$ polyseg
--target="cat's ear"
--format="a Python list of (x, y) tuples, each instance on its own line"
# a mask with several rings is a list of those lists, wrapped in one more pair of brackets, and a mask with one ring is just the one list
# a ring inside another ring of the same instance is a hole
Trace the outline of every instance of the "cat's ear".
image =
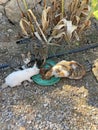
[(25, 54), (22, 53), (21, 55), (22, 59), (25, 59)]
[(31, 55), (30, 50), (27, 54), (27, 57), (30, 58), (31, 58)]
[(37, 62), (35, 62), (33, 67), (36, 68), (37, 66)]

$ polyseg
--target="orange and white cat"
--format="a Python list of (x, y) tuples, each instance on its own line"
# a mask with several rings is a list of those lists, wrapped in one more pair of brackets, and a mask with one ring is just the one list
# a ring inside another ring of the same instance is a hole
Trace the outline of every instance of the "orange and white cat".
[(82, 65), (75, 61), (69, 61), (63, 60), (59, 62), (49, 70), (45, 73), (44, 78), (47, 79), (51, 78), (52, 76), (59, 77), (66, 77), (70, 79), (81, 79), (85, 74), (86, 73), (84, 67)]

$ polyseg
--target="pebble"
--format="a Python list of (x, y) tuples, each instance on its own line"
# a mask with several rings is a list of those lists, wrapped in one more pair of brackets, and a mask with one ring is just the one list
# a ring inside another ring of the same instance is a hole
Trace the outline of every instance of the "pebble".
[[(85, 87), (81, 89), (76, 89), (79, 87), (71, 86), (69, 87), (65, 86), (64, 88), (60, 89), (64, 84), (55, 84), (55, 88), (51, 86), (47, 90), (47, 87), (43, 87), (39, 86), (34, 83), (28, 85), (24, 84), (24, 86), (16, 87), (14, 89), (8, 88), (3, 91), (0, 94), (0, 114), (2, 114), (0, 117), (0, 121), (1, 127), (0, 125), (0, 130), (97, 130), (98, 124), (98, 107), (92, 106), (88, 102), (92, 96), (92, 91), (97, 94), (97, 95), (93, 95), (97, 98), (98, 92), (97, 91), (97, 87), (95, 92), (94, 90), (95, 86), (90, 86), (90, 84), (87, 79), (85, 86)], [(3, 77), (4, 77), (13, 70), (11, 70), (5, 71), (4, 69), (3, 73)], [(29, 104), (26, 99), (31, 96), (32, 94), (34, 97), (34, 102), (32, 98)], [(11, 33), (15, 32), (10, 27), (7, 28), (7, 32)], [(5, 51), (3, 47), (4, 54), (9, 55), (5, 53), (7, 53), (8, 42), (5, 49)], [(15, 49), (16, 48), (12, 48), (13, 46), (8, 50), (11, 54)], [(0, 80), (1, 83), (4, 79), (2, 77), (2, 75), (0, 75)], [(98, 106), (97, 103), (98, 99), (97, 101), (94, 101), (93, 99), (94, 105)], [(0, 11), (0, 17), (2, 18), (3, 14), (4, 13)], [(28, 111), (27, 106), (28, 104), (31, 109), (32, 110)], [(69, 85), (70, 84), (70, 80), (66, 81)], [(4, 21), (5, 23), (4, 22), (5, 26), (8, 23)], [(18, 110), (18, 106), (19, 108), (21, 105), (21, 109)], [(88, 88), (88, 93), (85, 88)], [(8, 61), (10, 58), (10, 56), (8, 56)], [(77, 107), (78, 104), (81, 107)], [(16, 109), (14, 108), (16, 105)], [(81, 88), (80, 85), (79, 88)], [(93, 82), (93, 77), (92, 80)]]
[(44, 107), (47, 107), (48, 105), (48, 103), (43, 104)]
[(6, 30), (10, 33), (12, 33), (14, 31), (11, 29)]
[(0, 11), (0, 19), (2, 19), (2, 13)]
[(0, 4), (4, 4), (10, 0), (0, 0)]
[(0, 12), (4, 14), (4, 8), (1, 4), (0, 7)]
[(19, 130), (26, 130), (25, 127), (20, 127)]

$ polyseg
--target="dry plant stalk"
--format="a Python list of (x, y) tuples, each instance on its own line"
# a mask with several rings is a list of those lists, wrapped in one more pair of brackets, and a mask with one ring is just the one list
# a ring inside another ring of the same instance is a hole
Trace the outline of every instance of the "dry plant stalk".
[[(33, 33), (34, 31), (34, 24), (33, 26), (32, 21), (34, 21), (39, 30), (37, 30), (39, 34), (41, 34), (42, 39), (47, 43), (54, 39), (55, 41), (61, 37), (65, 38), (66, 41), (70, 41), (74, 39), (72, 38), (77, 38), (75, 39), (79, 40), (79, 36), (83, 31), (89, 27), (91, 23), (89, 19), (87, 18), (89, 14), (90, 11), (89, 0), (81, 0), (83, 1), (77, 0), (73, 0), (70, 4), (68, 8), (67, 12), (63, 12), (65, 11), (63, 6), (64, 2), (63, 0), (62, 0), (62, 4), (60, 0), (50, 0), (51, 6), (47, 6), (46, 3), (47, 3), (46, 0), (44, 0), (44, 6), (41, 17), (41, 23), (40, 25), (37, 21), (37, 19), (33, 12), (29, 9), (28, 9), (27, 13), (29, 20), (29, 22), (24, 20), (21, 21), (24, 21), (31, 29)], [(22, 27), (24, 34), (28, 35), (27, 34), (26, 31), (28, 29), (24, 29), (20, 22), (20, 26)], [(51, 36), (47, 38), (47, 35), (49, 35)], [(50, 16), (51, 14), (51, 18)], [(51, 32), (52, 30), (52, 34)], [(24, 27), (25, 28), (25, 25)]]
[(68, 8), (67, 11), (65, 11), (64, 6), (64, 0), (49, 0), (50, 2), (49, 6), (48, 7), (47, 2), (48, 1), (44, 0), (44, 5), (43, 10), (41, 16), (40, 22), (38, 22), (37, 17), (36, 17), (31, 9), (27, 9), (27, 15), (24, 16), (20, 21), (20, 25), (24, 34), (28, 36), (35, 36), (41, 41), (42, 45), (46, 45), (48, 49), (49, 44), (50, 45), (61, 45), (57, 42), (63, 39), (64, 37), (65, 41), (69, 42), (73, 41), (73, 39), (79, 40), (79, 37), (82, 32), (89, 27), (91, 23), (88, 17), (90, 11), (89, 0), (74, 0), (70, 3)]
[(89, 19), (88, 18), (89, 13), (90, 11), (89, 0), (82, 0), (80, 3), (80, 0), (73, 0), (70, 4), (68, 8), (67, 13), (65, 12), (66, 15), (61, 19), (53, 29), (52, 34), (52, 38), (56, 38), (57, 39), (61, 37), (61, 36), (65, 38), (65, 40), (69, 42), (70, 40), (70, 43), (73, 39), (73, 38), (77, 40), (79, 40), (79, 37), (82, 32), (89, 27), (91, 23)]
[(45, 7), (42, 13), (42, 30), (45, 31), (46, 31), (49, 26), (49, 20), (48, 13), (51, 9), (51, 7), (46, 7), (48, 8)]

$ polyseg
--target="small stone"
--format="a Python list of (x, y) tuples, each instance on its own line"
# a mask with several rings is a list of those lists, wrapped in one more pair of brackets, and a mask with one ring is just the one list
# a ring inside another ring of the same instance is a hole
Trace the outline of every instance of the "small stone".
[[(16, 23), (20, 21), (21, 17), (21, 12), (17, 4), (17, 1), (15, 0), (11, 0), (6, 4), (5, 9), (6, 15), (8, 18), (8, 19), (14, 23)], [(37, 3), (41, 2), (39, 1), (41, 0), (38, 0), (34, 1), (36, 0), (31, 1), (33, 0), (28, 0), (27, 3), (29, 9), (31, 9), (35, 7)], [(23, 12), (26, 13), (26, 8), (25, 10), (24, 5), (22, 1), (20, 0), (19, 0), (19, 4)]]
[(0, 13), (0, 19), (2, 19), (2, 13)]
[(9, 0), (0, 0), (0, 4), (4, 4)]
[(44, 107), (47, 107), (48, 105), (48, 103), (43, 104)]
[(42, 118), (42, 115), (40, 114), (37, 115), (38, 118)]
[(0, 12), (4, 14), (4, 8), (1, 4), (0, 7)]
[(20, 127), (19, 130), (26, 130), (25, 127)]
[(28, 124), (31, 124), (33, 122), (31, 121), (27, 121)]
[(11, 29), (6, 30), (10, 33), (12, 33), (14, 31)]

